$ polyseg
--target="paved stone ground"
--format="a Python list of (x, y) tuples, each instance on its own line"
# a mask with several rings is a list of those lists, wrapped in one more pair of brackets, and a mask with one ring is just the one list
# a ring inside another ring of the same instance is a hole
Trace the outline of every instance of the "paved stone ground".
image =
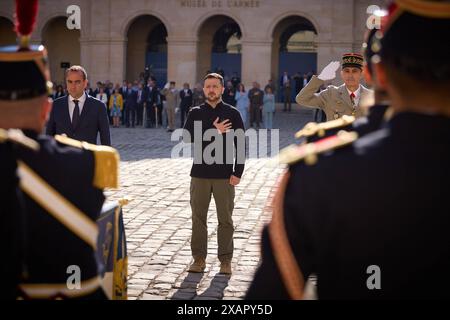
[[(171, 149), (178, 143), (170, 141), (170, 134), (163, 129), (125, 128), (112, 128), (112, 136), (113, 146), (119, 150), (121, 158), (120, 171), (120, 190), (107, 191), (108, 201), (112, 201), (126, 196), (133, 199), (124, 209), (124, 221), (126, 230), (129, 260), (129, 274), (128, 291), (129, 299), (243, 299), (260, 259), (260, 235), (262, 228), (270, 219), (270, 201), (274, 194), (276, 181), (284, 168), (267, 166), (268, 158), (250, 159), (246, 162), (246, 168), (240, 184), (236, 187), (235, 206), (233, 217), (235, 228), (234, 241), (235, 249), (232, 265), (233, 273), (230, 277), (218, 274), (219, 264), (217, 257), (217, 221), (214, 201), (212, 200), (208, 214), (208, 247), (207, 268), (204, 274), (195, 274), (186, 272), (192, 260), (190, 249), (191, 221), (191, 212), (189, 200), (190, 169), (193, 161), (189, 158), (170, 159)], [(274, 128), (280, 128), (280, 148), (295, 142), (292, 134), (310, 120), (312, 113), (307, 110), (298, 110), (298, 106), (293, 105), (294, 109), (291, 113), (282, 113), (278, 105), (274, 120)]]

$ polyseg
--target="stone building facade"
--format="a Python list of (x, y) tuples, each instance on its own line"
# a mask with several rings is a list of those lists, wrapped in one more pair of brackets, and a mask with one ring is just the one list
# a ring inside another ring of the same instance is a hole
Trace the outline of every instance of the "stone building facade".
[[(369, 18), (368, 7), (372, 5), (381, 5), (382, 0), (95, 0), (41, 0), (37, 25), (31, 41), (44, 43), (49, 49), (52, 78), (59, 83), (63, 81), (63, 70), (61, 62), (86, 66), (91, 82), (110, 80), (119, 83), (124, 79), (135, 80), (147, 64), (152, 66), (152, 59), (163, 59), (155, 64), (154, 71), (179, 84), (187, 82), (192, 85), (200, 80), (207, 70), (212, 70), (213, 59), (223, 59), (240, 67), (237, 71), (245, 85), (249, 85), (255, 80), (264, 85), (269, 78), (278, 79), (281, 73), (281, 53), (289, 51), (281, 48), (292, 34), (304, 30), (313, 35), (310, 39), (308, 52), (314, 54), (313, 71), (319, 70), (332, 60), (338, 60), (343, 52), (360, 51), (367, 22)], [(0, 1), (0, 44), (15, 42), (12, 30), (14, 1)], [(226, 32), (235, 32), (238, 56), (221, 56), (220, 52), (226, 54), (228, 49), (219, 44), (224, 34), (227, 42)], [(79, 8), (79, 16), (73, 17), (74, 11), (67, 12), (67, 8), (75, 3)], [(69, 29), (67, 25), (79, 17), (80, 28)], [(215, 49), (219, 54), (213, 55)]]

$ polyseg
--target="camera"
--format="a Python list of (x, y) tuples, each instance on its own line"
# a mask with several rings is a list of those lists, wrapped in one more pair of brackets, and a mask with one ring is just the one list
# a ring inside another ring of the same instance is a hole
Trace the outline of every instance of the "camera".
[(147, 84), (150, 77), (150, 70), (149, 66), (146, 66), (144, 70), (144, 78), (145, 84)]

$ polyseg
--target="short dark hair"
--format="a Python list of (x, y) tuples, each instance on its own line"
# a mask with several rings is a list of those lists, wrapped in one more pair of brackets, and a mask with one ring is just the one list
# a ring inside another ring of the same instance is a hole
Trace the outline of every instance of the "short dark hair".
[(175, 85), (176, 84), (175, 81), (170, 81), (171, 86), (172, 84)]
[(224, 85), (224, 80), (222, 76), (220, 74), (216, 73), (209, 73), (204, 77), (204, 81), (208, 79), (218, 79), (220, 82), (223, 87)]
[[(87, 73), (85, 69), (81, 66), (77, 65), (74, 65), (72, 66), (66, 70), (66, 78), (69, 72), (81, 72), (83, 76), (83, 80), (86, 80), (87, 78)], [(98, 82), (97, 83), (98, 85)]]

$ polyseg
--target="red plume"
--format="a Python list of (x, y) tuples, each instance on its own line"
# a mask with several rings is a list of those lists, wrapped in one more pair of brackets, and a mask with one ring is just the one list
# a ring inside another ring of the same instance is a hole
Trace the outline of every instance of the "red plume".
[(16, 16), (15, 14), (16, 22), (15, 21), (16, 28), (16, 32), (23, 36), (26, 36), (31, 34), (33, 30), (35, 24), (38, 8), (38, 0), (16, 0)]

